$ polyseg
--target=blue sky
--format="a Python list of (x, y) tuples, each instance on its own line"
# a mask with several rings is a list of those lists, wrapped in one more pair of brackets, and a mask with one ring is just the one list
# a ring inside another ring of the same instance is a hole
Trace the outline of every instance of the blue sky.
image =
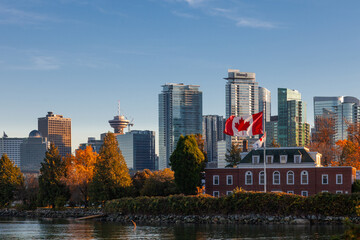
[(272, 113), (277, 114), (277, 87), (285, 87), (299, 90), (308, 105), (308, 122), (313, 123), (313, 96), (327, 96), (348, 95), (360, 98), (360, 46), (360, 1), (320, 0), (114, 0), (83, 0), (0, 0), (0, 109), (1, 113), (0, 126), (10, 137), (25, 137), (32, 130), (37, 128), (37, 117), (43, 117), (49, 111), (72, 118), (73, 147), (93, 136), (99, 138), (100, 133), (112, 130), (107, 121), (117, 114), (117, 100), (121, 101), (122, 114), (134, 119), (134, 129), (158, 131), (158, 96), (162, 85), (168, 82), (200, 85), (203, 92), (203, 113), (224, 115), (225, 109), (225, 77), (229, 68), (256, 73), (258, 83), (272, 92)]

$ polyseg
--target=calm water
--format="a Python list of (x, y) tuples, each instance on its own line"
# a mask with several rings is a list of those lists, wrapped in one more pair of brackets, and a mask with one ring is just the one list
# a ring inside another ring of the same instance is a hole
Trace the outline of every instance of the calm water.
[(135, 231), (132, 225), (123, 225), (116, 223), (106, 223), (89, 220), (85, 221), (67, 220), (39, 220), (12, 218), (4, 218), (0, 220), (0, 239), (182, 239), (186, 240), (197, 239), (328, 239), (335, 234), (341, 234), (344, 230), (344, 226), (332, 226), (328, 225), (320, 226), (270, 225), (261, 226), (257, 225), (173, 225), (144, 225), (138, 224)]

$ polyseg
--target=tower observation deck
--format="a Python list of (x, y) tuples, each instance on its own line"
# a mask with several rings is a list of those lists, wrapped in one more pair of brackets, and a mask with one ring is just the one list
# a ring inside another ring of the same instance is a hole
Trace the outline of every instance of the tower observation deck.
[(111, 127), (114, 128), (114, 133), (115, 135), (119, 135), (124, 134), (124, 128), (126, 128), (128, 126), (129, 122), (129, 120), (125, 119), (125, 117), (124, 116), (120, 114), (120, 102), (119, 100), (118, 107), (118, 115), (113, 117), (115, 118), (109, 121)]

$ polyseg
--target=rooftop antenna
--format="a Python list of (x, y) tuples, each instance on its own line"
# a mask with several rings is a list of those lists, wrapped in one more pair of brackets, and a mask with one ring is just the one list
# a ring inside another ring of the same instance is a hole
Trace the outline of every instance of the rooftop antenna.
[(118, 116), (120, 116), (120, 100), (118, 100)]

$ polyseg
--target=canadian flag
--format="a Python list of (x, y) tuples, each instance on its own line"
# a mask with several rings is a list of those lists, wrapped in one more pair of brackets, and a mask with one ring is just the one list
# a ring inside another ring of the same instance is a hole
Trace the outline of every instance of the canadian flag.
[(266, 133), (264, 133), (264, 135), (258, 140), (253, 144), (253, 149), (255, 150), (261, 147), (262, 145), (266, 140)]
[(226, 120), (224, 133), (231, 136), (237, 136), (244, 137), (256, 135), (261, 134), (263, 134), (263, 112), (258, 112), (260, 113), (252, 114), (252, 115), (236, 117), (237, 116), (231, 116)]

